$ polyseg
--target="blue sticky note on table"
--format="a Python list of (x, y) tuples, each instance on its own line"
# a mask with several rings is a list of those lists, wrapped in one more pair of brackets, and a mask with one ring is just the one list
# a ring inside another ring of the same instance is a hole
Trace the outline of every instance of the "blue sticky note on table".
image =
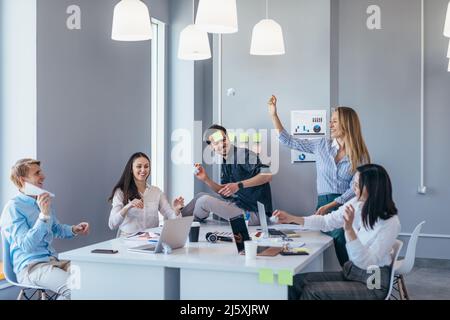
[(291, 270), (279, 270), (278, 273), (278, 284), (281, 285), (292, 285), (293, 283), (293, 274)]
[(272, 269), (262, 268), (264, 269), (259, 269), (259, 282), (265, 284), (273, 284), (274, 282), (274, 276), (273, 271)]

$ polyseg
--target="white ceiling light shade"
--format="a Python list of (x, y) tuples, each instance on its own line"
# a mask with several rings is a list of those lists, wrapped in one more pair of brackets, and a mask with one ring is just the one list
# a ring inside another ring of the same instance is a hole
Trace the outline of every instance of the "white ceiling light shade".
[(254, 26), (252, 33), (252, 38), (251, 43), (250, 54), (255, 55), (281, 55), (285, 54), (285, 49), (282, 29), (280, 25), (275, 21), (271, 19), (263, 19)]
[(141, 0), (121, 0), (114, 8), (111, 39), (119, 41), (140, 41), (152, 39), (153, 34), (152, 29), (149, 11), (146, 5)]
[(285, 50), (283, 34), (281, 26), (277, 22), (273, 20), (268, 18), (269, 14), (268, 13), (268, 0), (265, 1), (266, 19), (261, 20), (253, 27), (252, 34), (250, 53), (252, 55), (281, 55), (285, 54)]
[(218, 33), (223, 34), (234, 33), (238, 31), (236, 0), (200, 0), (199, 2), (195, 24), (202, 30), (211, 33)]
[(196, 25), (192, 24), (184, 28), (180, 33), (178, 53), (178, 58), (184, 60), (202, 60), (211, 58), (211, 54), (209, 42), (208, 35), (205, 31), (200, 30)]
[(446, 18), (444, 28), (444, 33), (443, 31), (444, 36), (449, 37), (450, 37), (450, 1), (449, 1), (447, 9)]

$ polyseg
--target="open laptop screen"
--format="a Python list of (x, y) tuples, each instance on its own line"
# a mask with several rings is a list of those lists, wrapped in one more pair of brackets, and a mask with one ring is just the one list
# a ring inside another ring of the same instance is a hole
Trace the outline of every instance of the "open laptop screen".
[(238, 252), (240, 253), (245, 250), (244, 243), (244, 241), (250, 240), (250, 238), (243, 214), (238, 216), (230, 219), (230, 222), (235, 242)]

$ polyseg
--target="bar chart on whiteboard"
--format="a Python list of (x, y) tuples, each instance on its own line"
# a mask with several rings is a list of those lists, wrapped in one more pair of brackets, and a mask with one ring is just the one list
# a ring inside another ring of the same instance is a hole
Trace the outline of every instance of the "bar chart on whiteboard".
[[(326, 136), (327, 132), (327, 109), (322, 110), (299, 110), (291, 111), (291, 133), (295, 138), (302, 139), (318, 139)], [(296, 150), (291, 150), (291, 163), (309, 162), (313, 162), (316, 160), (313, 154)]]

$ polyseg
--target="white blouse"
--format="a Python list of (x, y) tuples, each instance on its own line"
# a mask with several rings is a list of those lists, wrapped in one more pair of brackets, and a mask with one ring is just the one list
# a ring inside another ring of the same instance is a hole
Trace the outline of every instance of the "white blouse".
[(112, 201), (112, 207), (109, 219), (109, 228), (112, 230), (119, 228), (123, 232), (128, 234), (159, 226), (159, 220), (158, 211), (162, 214), (165, 219), (174, 219), (179, 217), (168, 201), (166, 195), (157, 187), (148, 185), (143, 195), (144, 208), (142, 209), (131, 207), (128, 211), (124, 218), (120, 213), (124, 206), (123, 202), (124, 196), (123, 191), (119, 189), (116, 190)]
[(392, 262), (391, 251), (400, 231), (401, 227), (398, 216), (396, 215), (386, 220), (378, 219), (372, 229), (364, 227), (361, 214), (363, 203), (355, 197), (343, 205), (333, 212), (324, 216), (316, 215), (305, 217), (304, 225), (306, 228), (325, 231), (330, 231), (344, 226), (344, 220), (345, 206), (352, 204), (355, 210), (355, 215), (353, 223), (353, 227), (358, 238), (350, 242), (346, 234), (347, 242), (346, 247), (350, 260), (358, 267), (362, 269), (366, 269), (370, 266), (374, 265), (382, 267), (389, 266)]

